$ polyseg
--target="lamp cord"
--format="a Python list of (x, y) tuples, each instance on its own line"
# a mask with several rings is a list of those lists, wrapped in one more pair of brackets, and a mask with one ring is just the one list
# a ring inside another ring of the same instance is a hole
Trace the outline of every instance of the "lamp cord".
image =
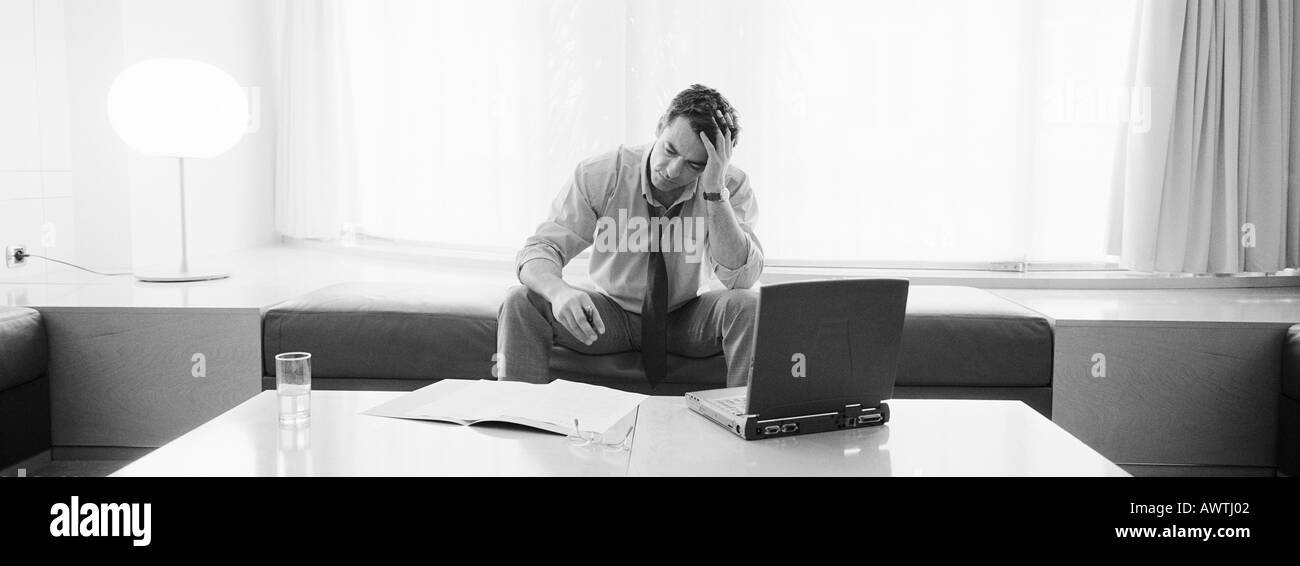
[(131, 275), (134, 273), (128, 272), (110, 273), (100, 272), (83, 267), (64, 261), (40, 255), (23, 252), (16, 252), (14, 258), (20, 260), (29, 257), (34, 257), (62, 264), (95, 274), (107, 276), (118, 276)]

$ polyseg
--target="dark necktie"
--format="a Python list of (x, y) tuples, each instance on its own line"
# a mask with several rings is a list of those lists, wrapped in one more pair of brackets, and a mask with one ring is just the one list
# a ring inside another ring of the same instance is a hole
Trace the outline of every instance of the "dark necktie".
[[(669, 294), (669, 282), (664, 255), (661, 251), (649, 251), (646, 292), (641, 312), (642, 332), (641, 354), (646, 376), (653, 388), (667, 376), (667, 317)], [(669, 209), (662, 218), (671, 219), (680, 210), (680, 204)]]

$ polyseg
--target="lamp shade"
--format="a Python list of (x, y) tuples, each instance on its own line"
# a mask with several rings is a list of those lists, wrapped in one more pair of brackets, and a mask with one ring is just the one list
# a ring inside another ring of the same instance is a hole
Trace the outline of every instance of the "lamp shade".
[(208, 158), (220, 155), (235, 145), (246, 130), (248, 119), (248, 99), (236, 80), (218, 67), (198, 61), (182, 59), (151, 59), (136, 63), (123, 71), (115, 80), (108, 93), (107, 108), (111, 125), (128, 146), (146, 155), (191, 158)]

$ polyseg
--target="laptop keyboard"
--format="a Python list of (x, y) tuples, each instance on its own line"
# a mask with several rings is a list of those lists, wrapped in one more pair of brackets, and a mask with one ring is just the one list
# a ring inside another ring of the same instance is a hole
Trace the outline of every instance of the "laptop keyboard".
[(734, 397), (725, 398), (713, 400), (716, 404), (736, 415), (744, 414), (747, 409), (746, 403), (747, 399), (747, 396), (738, 396)]

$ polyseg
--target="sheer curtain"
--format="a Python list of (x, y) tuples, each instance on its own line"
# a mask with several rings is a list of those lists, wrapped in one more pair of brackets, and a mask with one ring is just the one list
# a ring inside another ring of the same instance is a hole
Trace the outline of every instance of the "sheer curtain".
[(620, 6), (604, 1), (538, 2), (531, 0), (486, 0), (461, 1), (393, 0), (349, 3), (350, 58), (359, 150), (360, 229), (371, 236), (444, 244), (498, 247), (517, 247), (539, 222), (548, 204), (580, 159), (625, 141), (623, 82), (607, 80), (622, 75)]
[[(656, 121), (675, 92), (697, 81), (719, 89), (738, 107), (746, 132), (732, 162), (749, 172), (764, 214), (758, 230), (770, 259), (814, 263), (962, 263), (1019, 265), (1028, 260), (1102, 260), (1116, 126), (1134, 120), (1124, 82), (1134, 5), (1127, 1), (946, 0), (920, 3), (888, 1), (664, 0), (658, 1), (392, 0), (343, 3), (346, 23), (335, 38), (347, 56), (336, 64), (346, 70), (356, 169), (355, 219), (347, 220), (365, 234), (400, 240), (508, 250), (521, 245), (578, 161), (618, 145), (651, 142)], [(307, 189), (290, 181), (284, 206), (317, 209)], [(286, 236), (331, 237), (329, 233), (294, 232), (292, 223), (279, 223)], [(313, 136), (292, 136), (289, 143), (320, 144)], [(311, 23), (289, 16), (279, 29)]]
[(356, 169), (359, 146), (353, 125), (352, 80), (347, 67), (346, 17), (344, 0), (279, 0), (274, 6), (275, 31), (274, 54), (278, 82), (275, 89), (277, 113), (275, 222), (279, 233), (300, 238), (330, 238), (339, 236), (341, 227), (356, 222), (356, 204), (361, 197)]
[(1300, 265), (1300, 175), (1300, 145), (1292, 142), (1300, 132), (1300, 117), (1294, 101), (1300, 85), (1300, 47), (1294, 39), (1300, 16), (1291, 2), (1274, 0), (1198, 1), (1147, 0), (1144, 6), (1136, 54), (1135, 83), (1147, 85), (1152, 93), (1152, 129), (1126, 134), (1116, 177), (1122, 206), (1115, 209), (1120, 232), (1123, 265), (1132, 269), (1200, 273), (1272, 272)]

